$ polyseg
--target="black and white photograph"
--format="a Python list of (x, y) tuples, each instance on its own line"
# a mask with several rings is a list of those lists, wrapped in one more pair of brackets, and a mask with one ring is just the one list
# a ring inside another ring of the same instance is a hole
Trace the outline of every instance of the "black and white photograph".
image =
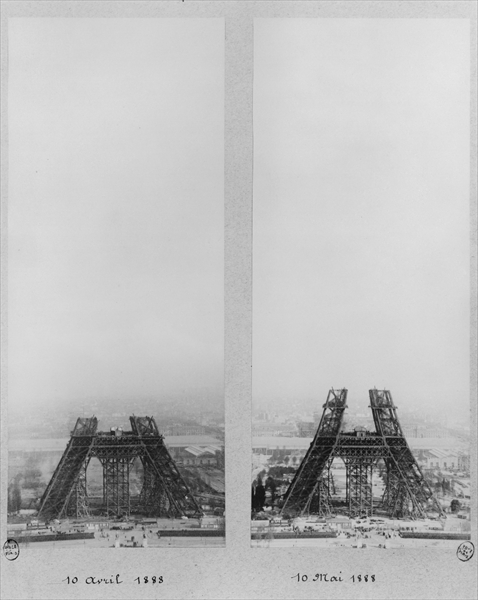
[(220, 19), (31, 19), (12, 19), (9, 24), (8, 385), (8, 535), (19, 543), (39, 549), (79, 545), (115, 548), (222, 546), (225, 534), (223, 345), (224, 67), (224, 21)]
[(477, 1), (471, 0), (0, 0), (0, 312), (0, 597), (5, 600), (250, 599), (476, 600), (478, 317)]
[(253, 395), (252, 545), (272, 547), (310, 546), (382, 549), (420, 547), (447, 548), (470, 539), (470, 320), (469, 149), (470, 129), (469, 26), (465, 20), (361, 19), (255, 19), (254, 92)]

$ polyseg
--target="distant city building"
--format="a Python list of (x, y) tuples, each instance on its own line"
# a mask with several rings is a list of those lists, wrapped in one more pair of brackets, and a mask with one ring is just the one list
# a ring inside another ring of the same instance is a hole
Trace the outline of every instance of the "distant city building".
[(459, 470), (469, 472), (470, 470), (470, 454), (466, 452), (460, 451), (458, 453), (458, 468)]
[(286, 450), (288, 454), (304, 452), (309, 448), (312, 438), (292, 437), (257, 436), (253, 436), (253, 452), (257, 454), (269, 455), (272, 456), (274, 450)]
[(317, 428), (317, 427), (314, 421), (300, 421), (297, 423), (298, 433), (300, 437), (313, 437)]
[(423, 458), (426, 468), (453, 469), (458, 469), (458, 452), (433, 448), (423, 453)]
[(262, 423), (253, 423), (253, 434), (256, 436), (293, 436), (297, 435), (297, 429), (294, 423), (290, 423), (260, 422)]
[[(267, 455), (271, 456), (275, 449), (281, 449), (288, 450), (290, 454), (296, 451), (305, 452), (313, 441), (313, 437), (296, 437), (265, 435), (257, 435), (254, 431), (253, 440), (253, 453)], [(459, 459), (463, 465), (469, 464), (469, 454), (466, 450), (467, 444), (454, 438), (410, 438), (408, 443), (414, 453), (423, 452), (433, 449), (439, 449), (444, 451), (447, 456), (451, 453), (456, 455), (455, 462), (457, 464)], [(470, 470), (464, 467), (457, 467), (466, 470)], [(426, 460), (423, 464), (427, 469)], [(431, 462), (434, 462), (441, 459), (435, 459)]]
[[(57, 439), (43, 439), (9, 440), (9, 464), (11, 469), (19, 468), (23, 466), (25, 458), (34, 454), (36, 455), (41, 454), (44, 468), (48, 472), (53, 471), (68, 442), (67, 438), (61, 438)], [(224, 445), (224, 441), (208, 435), (175, 435), (171, 436), (165, 436), (165, 443), (172, 457), (176, 460), (183, 456), (185, 451), (189, 447), (197, 447), (201, 449), (209, 447), (217, 447), (223, 456)], [(223, 458), (215, 459), (215, 463), (219, 468), (223, 468)]]
[(178, 453), (176, 461), (177, 465), (190, 466), (217, 466), (217, 455), (223, 450), (218, 446), (208, 446), (204, 447), (194, 446), (190, 446)]
[(446, 438), (449, 434), (447, 429), (442, 427), (438, 427), (416, 426), (409, 425), (407, 426), (402, 426), (404, 434), (407, 438)]
[(195, 424), (185, 425), (179, 424), (162, 428), (161, 433), (166, 436), (174, 436), (197, 435), (202, 435), (206, 432), (204, 426)]

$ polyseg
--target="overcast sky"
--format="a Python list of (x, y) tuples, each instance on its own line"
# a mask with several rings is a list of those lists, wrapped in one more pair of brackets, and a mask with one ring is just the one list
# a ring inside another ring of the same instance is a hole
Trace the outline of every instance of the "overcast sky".
[(366, 405), (370, 387), (390, 389), (398, 407), (433, 406), (464, 409), (469, 406), (470, 231), (469, 210), (469, 21), (456, 19), (260, 19), (255, 21), (254, 78), (254, 266), (253, 401), (316, 399), (321, 407), (330, 387), (349, 388), (349, 406)]
[(16, 409), (51, 400), (77, 401), (86, 397), (101, 398), (162, 397), (198, 387), (221, 388), (223, 380), (223, 321), (224, 21), (220, 19), (21, 19), (9, 20), (9, 74), (8, 347), (9, 400)]

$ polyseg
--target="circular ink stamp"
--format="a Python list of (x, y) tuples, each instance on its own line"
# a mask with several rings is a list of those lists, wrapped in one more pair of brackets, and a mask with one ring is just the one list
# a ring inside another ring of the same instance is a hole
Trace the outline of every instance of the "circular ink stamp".
[(457, 550), (457, 557), (462, 561), (467, 561), (471, 559), (474, 554), (474, 545), (471, 541), (467, 541), (460, 544)]
[(4, 555), (8, 560), (12, 561), (18, 558), (20, 551), (19, 544), (13, 539), (7, 539), (3, 546), (3, 551)]

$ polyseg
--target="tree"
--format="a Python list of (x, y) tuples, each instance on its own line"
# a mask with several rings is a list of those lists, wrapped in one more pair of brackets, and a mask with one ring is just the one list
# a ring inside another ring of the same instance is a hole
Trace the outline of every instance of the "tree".
[(256, 480), (256, 484), (253, 488), (253, 508), (257, 511), (262, 511), (264, 506), (265, 498), (265, 489), (262, 480), (261, 476), (259, 475)]
[(255, 496), (255, 500), (256, 510), (260, 511), (264, 509), (263, 508), (265, 500), (265, 489), (263, 485), (262, 484), (257, 486), (256, 485)]
[(225, 453), (223, 448), (222, 450), (216, 451), (215, 455), (216, 459), (216, 467), (219, 469), (224, 469), (225, 465)]
[(271, 504), (273, 507), (275, 500), (275, 494), (276, 488), (277, 486), (275, 481), (272, 476), (269, 476), (266, 481), (265, 489), (269, 489), (271, 493)]
[(280, 449), (277, 448), (273, 450), (271, 457), (271, 461), (278, 462), (280, 461), (281, 455)]
[(20, 510), (22, 501), (20, 488), (19, 483), (19, 479), (15, 478), (9, 486), (8, 493), (8, 512), (16, 512)]
[(26, 469), (24, 479), (24, 488), (36, 489), (41, 486), (41, 481), (42, 473), (39, 468), (33, 466)]
[(461, 507), (461, 505), (458, 499), (454, 499), (451, 501), (450, 508), (452, 513), (455, 513), (459, 511)]

